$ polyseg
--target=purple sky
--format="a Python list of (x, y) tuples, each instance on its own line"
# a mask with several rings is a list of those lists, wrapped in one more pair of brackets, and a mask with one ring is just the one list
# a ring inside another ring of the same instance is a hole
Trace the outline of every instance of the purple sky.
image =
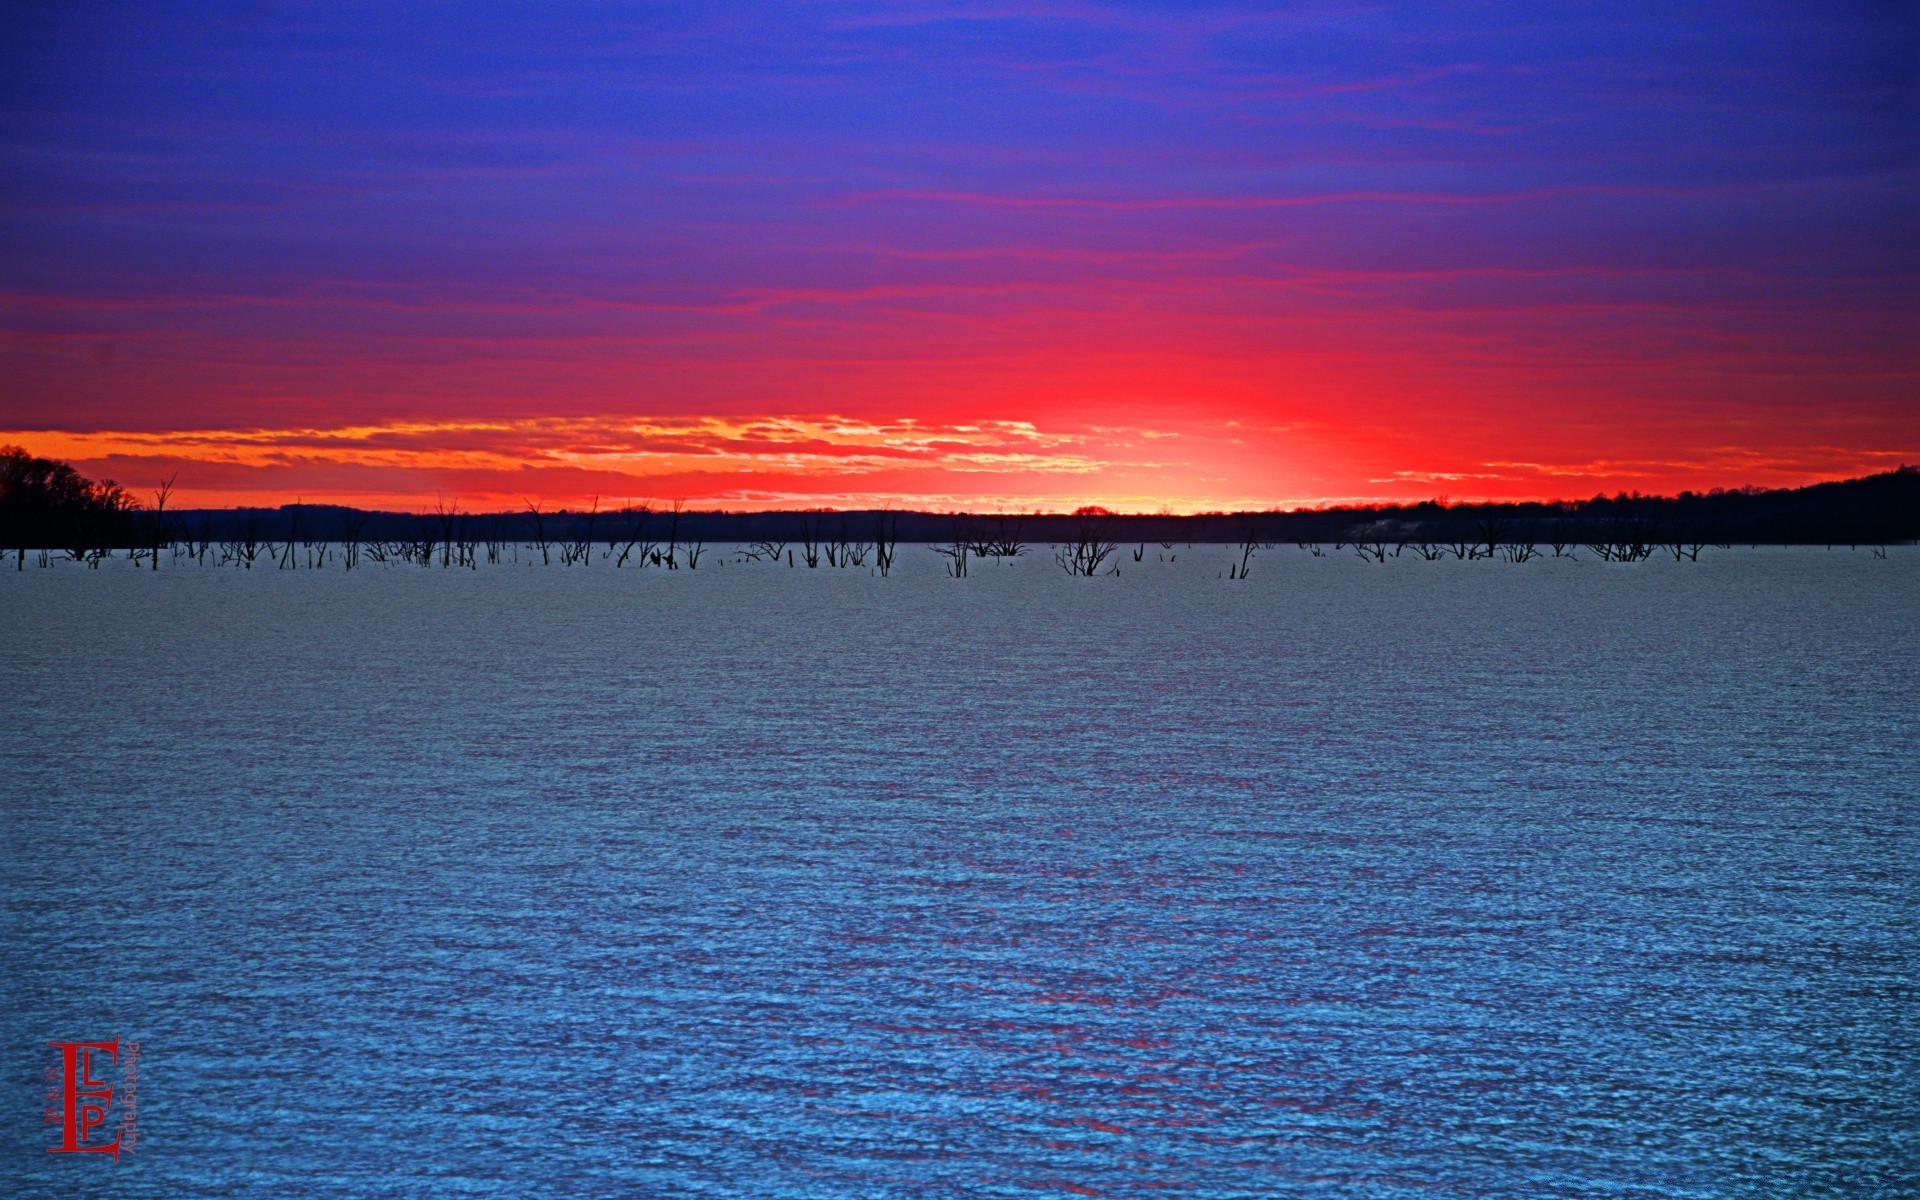
[(1813, 480), (1920, 460), (1916, 45), (1914, 4), (943, 4), (396, 6), (15, 5), (0, 61), (0, 436), (136, 487), (175, 473), (190, 501), (338, 499), (410, 505), (609, 495), (724, 503), (1105, 504), (1192, 507), (1434, 495), (1549, 495)]

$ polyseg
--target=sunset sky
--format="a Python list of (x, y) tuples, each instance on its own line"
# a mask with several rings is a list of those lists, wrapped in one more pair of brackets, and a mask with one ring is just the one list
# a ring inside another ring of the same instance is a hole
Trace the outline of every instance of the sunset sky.
[(184, 505), (326, 501), (408, 508), (667, 499), (727, 508), (810, 506), (1220, 508), (1352, 500), (1545, 496), (1803, 483), (1920, 462), (1920, 207), (1915, 5), (1880, 2), (1299, 4), (903, 3), (397, 6), (236, 2), (216, 5), (38, 4), (12, 8), (0, 58), (0, 437), (144, 492), (173, 475)]

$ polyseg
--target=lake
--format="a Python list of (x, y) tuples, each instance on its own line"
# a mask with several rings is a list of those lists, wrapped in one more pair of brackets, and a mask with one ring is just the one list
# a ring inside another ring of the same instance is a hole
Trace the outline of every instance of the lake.
[[(1149, 547), (1115, 577), (1068, 579), (1045, 552), (950, 579), (927, 548), (904, 545), (895, 575), (743, 564), (712, 548), (698, 571), (503, 566), (294, 571), (70, 564), (0, 573), (0, 759), (5, 873), (3, 1174), (16, 1197), (1033, 1197), (1895, 1198), (1920, 1194), (1916, 896), (1920, 770), (1920, 549), (1708, 549), (1697, 563), (1387, 561), (1274, 549), (1229, 581), (1227, 547)], [(138, 1149), (123, 1157), (53, 1155), (39, 1108), (52, 1039), (139, 1041)]]

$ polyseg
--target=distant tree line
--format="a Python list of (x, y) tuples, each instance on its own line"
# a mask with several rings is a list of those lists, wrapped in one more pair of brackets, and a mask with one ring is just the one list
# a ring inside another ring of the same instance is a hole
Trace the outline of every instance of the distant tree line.
[(65, 462), (32, 455), (18, 446), (0, 446), (0, 544), (22, 556), (27, 549), (63, 551), (78, 559), (110, 549), (131, 547), (140, 541), (139, 504), (114, 481), (91, 481)]
[(509, 546), (542, 561), (697, 567), (707, 543), (738, 543), (752, 559), (779, 559), (803, 566), (890, 565), (898, 542), (930, 544), (947, 559), (949, 573), (965, 574), (969, 559), (1010, 558), (1035, 545), (1056, 546), (1062, 567), (1075, 574), (1103, 572), (1124, 553), (1139, 562), (1151, 543), (1170, 553), (1176, 544), (1211, 543), (1240, 546), (1242, 570), (1255, 549), (1282, 542), (1351, 548), (1362, 557), (1528, 557), (1578, 546), (1603, 559), (1636, 560), (1664, 547), (1682, 558), (1709, 544), (1886, 544), (1920, 540), (1920, 467), (1792, 489), (1746, 488), (1663, 496), (1621, 494), (1578, 501), (1350, 506), (1288, 511), (1140, 515), (1085, 507), (1070, 513), (983, 514), (871, 510), (732, 513), (638, 506), (467, 513), (444, 503), (431, 513), (395, 513), (307, 503), (267, 508), (167, 511), (168, 481), (144, 505), (113, 481), (90, 481), (66, 464), (5, 446), (0, 449), (0, 547), (15, 554), (60, 552), (80, 560), (115, 548), (158, 555), (165, 546), (203, 558), (217, 545), (224, 560), (340, 555), (349, 567), (363, 557), (460, 565), (497, 561)]

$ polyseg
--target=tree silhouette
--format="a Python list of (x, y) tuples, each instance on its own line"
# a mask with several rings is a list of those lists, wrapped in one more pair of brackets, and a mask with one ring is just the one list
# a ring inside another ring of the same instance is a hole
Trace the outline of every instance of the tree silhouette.
[(18, 446), (0, 446), (0, 539), (16, 553), (17, 569), (23, 569), (26, 548), (63, 548), (77, 560), (112, 545), (133, 546), (135, 500), (111, 479), (94, 483), (68, 464), (35, 456)]

